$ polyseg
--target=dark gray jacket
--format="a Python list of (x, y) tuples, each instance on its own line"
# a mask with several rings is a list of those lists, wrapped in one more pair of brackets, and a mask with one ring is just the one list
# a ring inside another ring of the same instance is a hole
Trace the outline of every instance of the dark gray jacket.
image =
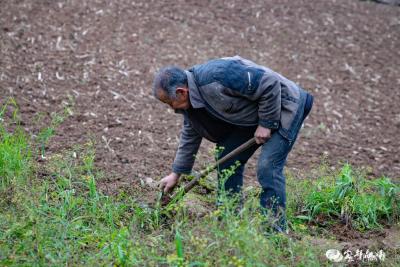
[[(296, 134), (291, 130), (296, 117), (303, 115), (306, 92), (293, 82), (268, 68), (258, 65), (251, 61), (236, 56), (211, 60), (203, 64), (197, 65), (186, 71), (188, 79), (189, 93), (191, 103), (194, 108), (203, 107), (214, 116), (229, 123), (240, 126), (251, 126), (260, 125), (267, 128), (279, 130), (279, 134), (292, 141)], [(190, 173), (202, 138), (193, 128), (184, 111), (176, 111), (184, 115), (184, 123), (180, 138), (180, 142), (173, 165), (173, 171), (177, 173)]]

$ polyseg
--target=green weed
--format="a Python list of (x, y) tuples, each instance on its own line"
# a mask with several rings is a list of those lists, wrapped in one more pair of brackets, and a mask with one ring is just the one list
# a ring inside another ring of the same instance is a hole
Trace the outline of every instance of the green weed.
[(72, 107), (68, 106), (64, 108), (63, 112), (59, 113), (53, 112), (51, 115), (51, 120), (50, 125), (41, 129), (36, 138), (37, 140), (37, 144), (39, 145), (42, 159), (43, 158), (45, 158), (45, 149), (51, 137), (54, 136), (56, 130), (59, 126), (68, 116), (72, 114), (71, 108)]
[(296, 218), (312, 220), (320, 215), (322, 215), (329, 219), (339, 219), (343, 222), (359, 230), (366, 230), (370, 229), (381, 228), (383, 222), (392, 223), (399, 220), (400, 205), (399, 186), (395, 184), (388, 178), (382, 178), (371, 181), (367, 180), (360, 174), (356, 174), (350, 165), (346, 163), (336, 177), (323, 177), (311, 185), (309, 192), (304, 198), (304, 206), (300, 207), (302, 215), (297, 216)]
[[(30, 139), (28, 134), (17, 127), (11, 131), (6, 131), (6, 126), (2, 124), (0, 154), (4, 162), (19, 162), (13, 165), (1, 164), (2, 197), (12, 191), (7, 201), (0, 201), (0, 266), (197, 266), (329, 266), (321, 249), (301, 240), (294, 240), (286, 235), (270, 233), (264, 217), (259, 211), (258, 190), (245, 188), (246, 200), (235, 198), (220, 190), (207, 197), (209, 212), (201, 218), (191, 215), (180, 194), (175, 201), (166, 211), (159, 204), (149, 208), (129, 194), (122, 192), (116, 196), (106, 196), (98, 189), (98, 180), (101, 176), (94, 165), (96, 155), (93, 143), (84, 144), (59, 154), (47, 155), (43, 174), (37, 175), (31, 148), (36, 146), (39, 139)], [(374, 227), (384, 221), (399, 222), (398, 187), (387, 178), (368, 181), (362, 178), (346, 165), (339, 174), (333, 177), (322, 177), (314, 181), (288, 181), (290, 201), (288, 211), (288, 219), (292, 221), (292, 230), (301, 231), (304, 219), (311, 220), (322, 214), (334, 220), (347, 217), (352, 224), (361, 228)], [(221, 175), (226, 179), (234, 170), (234, 166)], [(44, 137), (44, 143), (49, 141)]]
[[(22, 183), (32, 174), (31, 171), (32, 166), (31, 161), (32, 154), (30, 146), (28, 142), (28, 138), (22, 129), (18, 125), (18, 121), (17, 116), (18, 108), (15, 102), (10, 98), (6, 105), (1, 108), (0, 113), (0, 183), (0, 190), (4, 190), (11, 184), (18, 184)], [(17, 125), (13, 132), (7, 131), (5, 124), (6, 124), (5, 112), (10, 105), (14, 110), (10, 122)]]

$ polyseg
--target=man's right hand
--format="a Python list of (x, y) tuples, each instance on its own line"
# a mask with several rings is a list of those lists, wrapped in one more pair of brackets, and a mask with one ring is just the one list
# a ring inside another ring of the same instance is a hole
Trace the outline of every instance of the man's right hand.
[(162, 190), (166, 193), (170, 191), (174, 188), (178, 181), (180, 176), (180, 174), (174, 173), (174, 172), (172, 173), (160, 180), (159, 185)]

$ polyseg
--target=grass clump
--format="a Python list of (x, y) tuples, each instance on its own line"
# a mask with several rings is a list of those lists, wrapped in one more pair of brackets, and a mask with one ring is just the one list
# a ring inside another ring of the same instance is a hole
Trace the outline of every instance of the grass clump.
[(25, 134), (19, 129), (12, 134), (6, 131), (4, 127), (0, 124), (0, 171), (1, 183), (0, 187), (2, 191), (7, 188), (7, 186), (13, 183), (18, 183), (22, 182), (29, 176), (31, 169), (30, 161), (31, 157), (31, 152)]
[(307, 185), (310, 189), (303, 199), (303, 205), (299, 207), (302, 214), (297, 218), (306, 219), (310, 221), (315, 220), (320, 216), (334, 220), (338, 219), (347, 225), (361, 231), (366, 230), (381, 228), (384, 223), (392, 224), (399, 221), (400, 211), (400, 191), (399, 186), (394, 183), (387, 177), (371, 180), (367, 180), (360, 174), (355, 172), (349, 164), (345, 164), (337, 175), (326, 177), (321, 177), (317, 181), (311, 182)]
[(11, 104), (14, 109), (12, 116), (13, 120), (17, 123), (17, 114), (18, 110), (15, 102), (9, 99), (9, 104), (4, 106), (0, 110), (0, 177), (1, 181), (0, 186), (0, 190), (5, 190), (9, 185), (24, 182), (31, 173), (31, 151), (28, 142), (28, 137), (20, 127), (15, 127), (14, 132), (7, 131), (5, 124), (5, 112), (7, 111), (7, 107)]

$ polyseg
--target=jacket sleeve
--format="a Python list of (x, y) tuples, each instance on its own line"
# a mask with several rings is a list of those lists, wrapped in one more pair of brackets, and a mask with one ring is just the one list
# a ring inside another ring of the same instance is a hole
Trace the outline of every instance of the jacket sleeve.
[(195, 157), (197, 153), (202, 140), (202, 138), (193, 128), (188, 120), (187, 116), (184, 116), (184, 121), (180, 137), (180, 141), (175, 157), (172, 167), (172, 171), (176, 173), (180, 173), (189, 174), (193, 168)]
[(281, 112), (281, 84), (277, 77), (272, 75), (270, 76), (264, 76), (262, 80), (260, 85), (255, 94), (258, 100), (258, 104), (259, 110), (258, 109), (259, 121), (259, 125), (271, 129), (277, 129), (279, 128)]
[(266, 128), (273, 129), (278, 129), (280, 124), (281, 110), (281, 84), (279, 80), (276, 76), (272, 75), (264, 74), (257, 89), (250, 93), (242, 93), (246, 90), (242, 90), (242, 92), (234, 91), (230, 91), (229, 95), (239, 96), (258, 103), (258, 117), (259, 119), (258, 124)]

